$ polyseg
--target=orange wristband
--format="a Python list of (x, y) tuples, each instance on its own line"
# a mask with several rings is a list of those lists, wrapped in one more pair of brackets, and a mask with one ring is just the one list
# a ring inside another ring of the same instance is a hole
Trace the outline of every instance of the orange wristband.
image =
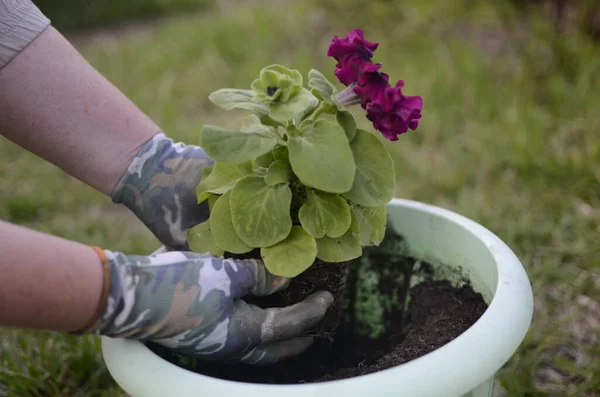
[(110, 289), (110, 264), (106, 256), (105, 252), (101, 248), (92, 245), (92, 247), (98, 256), (100, 258), (103, 270), (103, 287), (101, 297), (93, 315), (86, 325), (77, 331), (72, 333), (79, 334), (83, 334), (95, 324), (98, 318), (102, 313), (106, 305), (106, 303)]

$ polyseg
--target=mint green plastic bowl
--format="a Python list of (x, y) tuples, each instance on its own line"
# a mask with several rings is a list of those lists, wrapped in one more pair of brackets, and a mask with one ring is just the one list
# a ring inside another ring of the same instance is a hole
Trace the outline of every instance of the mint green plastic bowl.
[(132, 397), (231, 397), (235, 396), (254, 397), (454, 397), (491, 397), (494, 375), (509, 359), (523, 340), (530, 325), (533, 308), (532, 290), (527, 275), (518, 259), (508, 246), (495, 235), (480, 225), (455, 213), (436, 207), (408, 200), (395, 199), (388, 204), (388, 216), (396, 230), (405, 237), (415, 256), (433, 262), (461, 268), (462, 273), (468, 275), (474, 288), (488, 300), (489, 308), (475, 324), (457, 338), (440, 348), (422, 357), (394, 368), (355, 378), (314, 384), (284, 385), (270, 385), (239, 383), (212, 378), (181, 369), (157, 356), (140, 342), (120, 339), (102, 338), (102, 350), (107, 367), (116, 382)]

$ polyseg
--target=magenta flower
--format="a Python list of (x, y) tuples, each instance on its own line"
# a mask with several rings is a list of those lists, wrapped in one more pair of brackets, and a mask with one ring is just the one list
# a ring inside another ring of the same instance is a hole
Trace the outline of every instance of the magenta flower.
[(400, 89), (404, 86), (404, 81), (398, 81), (395, 87), (390, 87), (386, 88), (384, 95), (368, 104), (367, 109), (367, 118), (373, 122), (374, 128), (382, 133), (387, 140), (394, 141), (398, 140), (398, 135), (405, 133), (408, 129), (415, 130), (418, 126), (419, 121), (423, 104), (423, 99), (419, 96), (403, 96)]
[(365, 41), (362, 30), (356, 29), (348, 33), (346, 38), (340, 39), (335, 35), (328, 49), (328, 56), (334, 57), (338, 62), (335, 70), (335, 74), (339, 81), (348, 87), (336, 95), (338, 102), (344, 106), (348, 106), (359, 103), (367, 112), (367, 118), (372, 121), (375, 129), (381, 132), (388, 139), (392, 141), (398, 140), (398, 135), (405, 133), (410, 129), (415, 130), (418, 126), (424, 100), (419, 96), (404, 96), (401, 91), (404, 86), (404, 81), (398, 81), (394, 87), (390, 87), (388, 75), (379, 71), (382, 67), (381, 63), (373, 64), (372, 57), (379, 44)]
[(327, 55), (335, 58), (338, 62), (336, 66), (335, 75), (341, 83), (347, 86), (356, 82), (365, 68), (372, 64), (371, 58), (379, 43), (373, 43), (364, 39), (363, 30), (356, 29), (348, 33), (347, 37), (343, 39), (338, 38), (338, 36), (334, 37), (329, 47)]
[(372, 101), (382, 100), (386, 90), (389, 86), (388, 80), (390, 78), (387, 74), (377, 71), (381, 68), (381, 64), (372, 64), (365, 67), (362, 74), (358, 77), (356, 89), (354, 87), (354, 92), (360, 97), (362, 109), (366, 109), (368, 104)]

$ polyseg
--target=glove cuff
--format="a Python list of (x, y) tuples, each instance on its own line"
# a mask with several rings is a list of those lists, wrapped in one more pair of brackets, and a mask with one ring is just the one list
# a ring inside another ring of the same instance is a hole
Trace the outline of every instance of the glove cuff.
[(100, 260), (103, 271), (103, 280), (102, 293), (93, 315), (88, 322), (82, 327), (72, 333), (76, 334), (83, 334), (89, 332), (98, 321), (102, 314), (105, 312), (111, 288), (111, 266), (104, 250), (95, 246), (90, 247), (96, 252)]
[(111, 195), (111, 198), (114, 203), (122, 203), (131, 209), (135, 207), (135, 196), (142, 194), (149, 186), (151, 177), (155, 174), (160, 166), (157, 160), (160, 160), (160, 153), (164, 148), (173, 144), (172, 140), (166, 137), (165, 133), (158, 133), (148, 140), (136, 155), (121, 178)]
[(103, 292), (96, 312), (90, 321), (87, 325), (74, 333), (79, 334), (93, 334), (111, 336), (117, 331), (122, 324), (132, 313), (135, 300), (134, 294), (139, 278), (136, 273), (137, 269), (135, 262), (144, 256), (128, 256), (120, 252), (114, 252), (93, 247), (100, 257), (104, 271), (104, 279)]

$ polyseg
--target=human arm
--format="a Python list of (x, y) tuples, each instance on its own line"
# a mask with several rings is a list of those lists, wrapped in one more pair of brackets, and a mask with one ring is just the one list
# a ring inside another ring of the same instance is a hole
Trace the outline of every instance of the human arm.
[(100, 75), (69, 43), (58, 31), (49, 26), (9, 63), (0, 70), (0, 86), (2, 90), (0, 97), (0, 133), (17, 144), (56, 165), (71, 175), (108, 195), (112, 192), (132, 159), (146, 142), (159, 132), (159, 128), (115, 87)]
[(0, 69), (0, 134), (56, 165), (71, 175), (110, 196), (114, 202), (125, 204), (153, 232), (162, 243), (173, 249), (189, 250), (185, 234), (187, 229), (207, 219), (207, 207), (196, 203), (195, 189), (203, 168), (212, 162), (198, 146), (188, 146), (174, 142), (161, 133), (157, 125), (90, 65), (85, 60), (60, 33), (50, 26), (46, 28), (8, 63)]
[(92, 333), (109, 336), (152, 341), (184, 354), (207, 360), (230, 361), (264, 365), (298, 354), (310, 346), (313, 339), (299, 336), (306, 330), (321, 320), (333, 300), (331, 294), (324, 292), (315, 293), (299, 304), (285, 308), (262, 309), (245, 303), (242, 298), (249, 295), (268, 295), (286, 288), (289, 280), (271, 275), (259, 260), (231, 260), (187, 252), (171, 252), (147, 256), (134, 256), (90, 247), (0, 221), (0, 297), (0, 326)]
[(93, 248), (82, 244), (35, 231), (0, 220), (0, 326), (70, 331), (82, 328), (90, 321), (99, 303), (103, 286), (103, 276), (100, 261)]

